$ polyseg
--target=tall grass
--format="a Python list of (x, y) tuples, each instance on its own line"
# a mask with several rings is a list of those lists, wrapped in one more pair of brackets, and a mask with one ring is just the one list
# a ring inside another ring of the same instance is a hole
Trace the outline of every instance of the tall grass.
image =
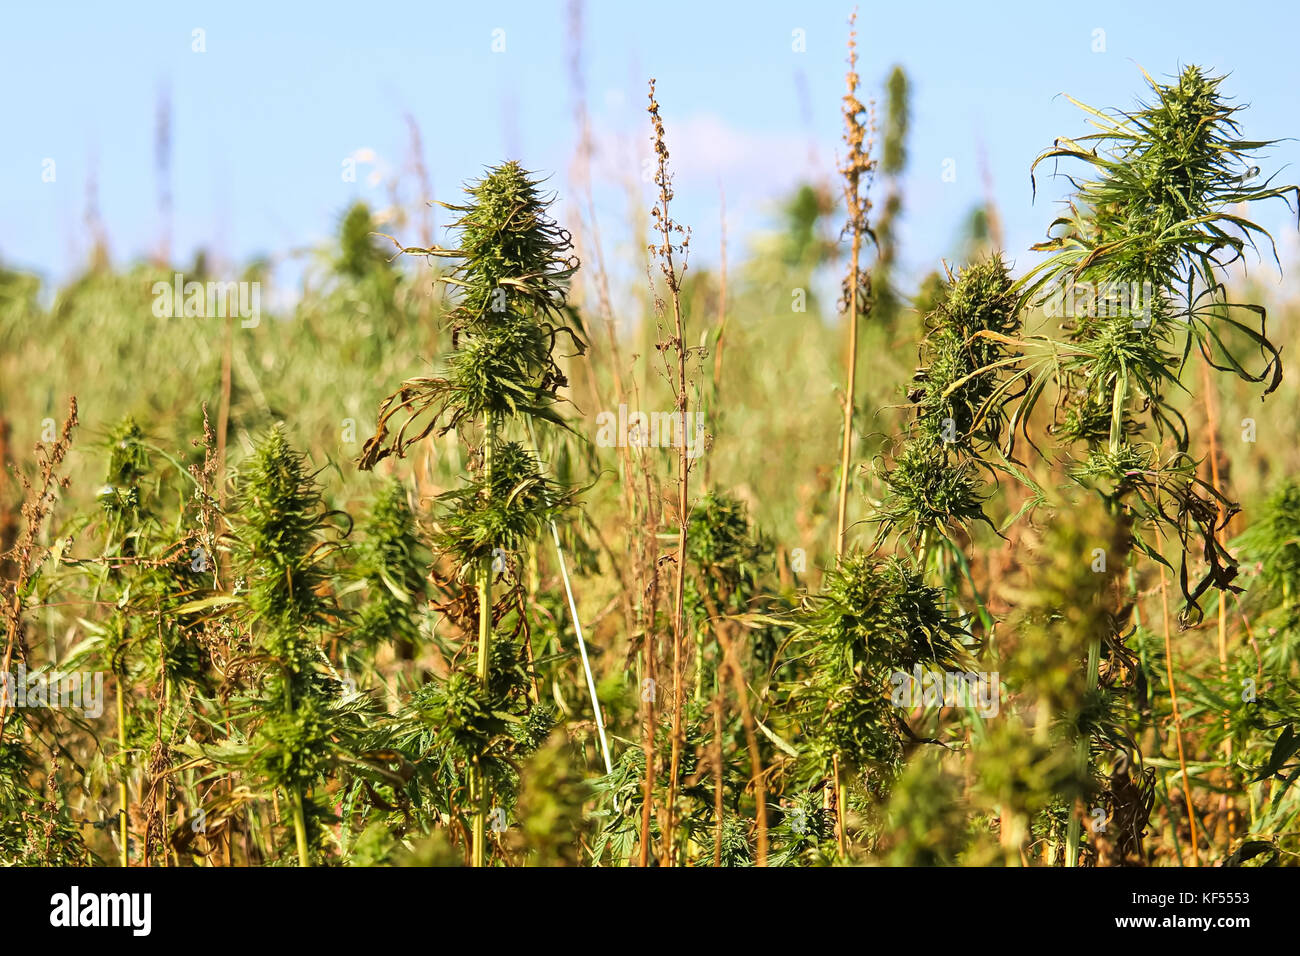
[[(1296, 862), (1300, 507), (1287, 416), (1298, 390), (1281, 365), (1295, 308), (1234, 271), (1268, 236), (1250, 219), (1252, 204), (1296, 195), (1255, 172), (1262, 147), (1219, 76), (1188, 66), (1128, 112), (1084, 108), (1095, 132), (1056, 141), (1030, 167), (1068, 171), (1065, 202), (1034, 259), (972, 235), (972, 256), (946, 267), (940, 250), (919, 250), (936, 274), (911, 291), (899, 269), (908, 123), (906, 75), (890, 72), (877, 188), (871, 111), (851, 27), (839, 202), (823, 179), (780, 198), (771, 235), (728, 238), (721, 273), (687, 260), (690, 232), (674, 220), (670, 109), (649, 86), (652, 196), (631, 185), (634, 263), (601, 229), (586, 132), (573, 186), (576, 236), (553, 221), (540, 176), (509, 160), (468, 185), (445, 246), (385, 239), (365, 206), (343, 211), (336, 238), (316, 249), (298, 302), (248, 329), (226, 319), (156, 319), (148, 291), (170, 266), (93, 264), (43, 305), (34, 277), (0, 271), (0, 453), (16, 466), (0, 486), (5, 672), (110, 674), (105, 713), (0, 704), (0, 861), (137, 865), (1252, 865)], [(676, 418), (678, 442), (602, 441), (596, 417), (623, 406)], [(900, 678), (998, 675), (986, 704), (896, 696)], [(687, 451), (686, 414), (708, 412), (707, 469)], [(1098, 308), (1115, 290), (1146, 286), (1145, 313)], [(1053, 296), (1070, 287), (1092, 289), (1087, 306), (1063, 317)], [(813, 291), (840, 273), (843, 303), (820, 302)], [(808, 312), (790, 312), (791, 289), (806, 290)], [(265, 280), (264, 263), (236, 270)]]

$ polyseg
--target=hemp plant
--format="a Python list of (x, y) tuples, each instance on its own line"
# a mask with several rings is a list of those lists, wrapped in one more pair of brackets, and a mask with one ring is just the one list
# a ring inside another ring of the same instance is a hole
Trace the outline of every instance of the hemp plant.
[[(193, 478), (175, 459), (158, 449), (130, 416), (111, 428), (107, 441), (109, 460), (105, 482), (98, 494), (105, 548), (95, 562), (79, 562), (95, 571), (94, 595), (108, 600), (115, 610), (102, 627), (93, 626), (96, 637), (82, 645), (78, 655), (96, 656), (117, 678), (118, 749), (123, 763), (120, 790), (122, 833), (132, 810), (127, 791), (132, 753), (148, 753), (139, 777), (150, 785), (141, 788), (138, 804), (144, 825), (144, 860), (158, 850), (165, 865), (168, 858), (165, 837), (169, 807), (170, 742), (190, 715), (171, 707), (175, 687), (204, 684), (206, 674), (198, 643), (187, 631), (187, 623), (176, 613), (202, 585), (201, 572), (209, 567), (209, 551), (193, 546), (196, 538), (185, 530), (187, 490)], [(154, 468), (158, 459), (169, 461), (180, 481), (173, 483), (171, 473)], [(153, 684), (153, 694), (139, 695), (134, 692), (139, 683)], [(127, 690), (135, 701), (128, 705)]]
[(128, 696), (134, 697), (134, 683), (151, 669), (148, 658), (162, 627), (150, 617), (146, 592), (160, 583), (145, 580), (159, 566), (150, 560), (158, 530), (155, 499), (148, 486), (153, 475), (152, 457), (144, 432), (132, 417), (126, 417), (110, 429), (105, 443), (108, 454), (105, 481), (97, 493), (102, 548), (91, 574), (95, 575), (92, 599), (108, 599), (115, 611), (86, 649), (116, 678), (116, 698), (118, 782), (118, 834), (121, 866), (130, 866), (130, 851), (132, 755), (147, 723), (128, 703)]
[[(1053, 253), (1019, 282), (1023, 304), (1067, 305), (1063, 341), (1041, 339), (1059, 396), (1052, 413), (1052, 432), (1072, 462), (1072, 479), (1099, 495), (1128, 532), (1127, 543), (1108, 559), (1122, 566), (1135, 550), (1172, 569), (1163, 540), (1177, 541), (1184, 622), (1200, 620), (1199, 601), (1208, 588), (1236, 591), (1237, 564), (1218, 537), (1239, 506), (1197, 473), (1200, 462), (1191, 453), (1188, 429), (1170, 394), (1182, 388), (1180, 375), (1195, 347), (1209, 366), (1274, 391), (1282, 379), (1279, 349), (1268, 339), (1263, 306), (1229, 300), (1225, 285), (1228, 269), (1270, 235), (1241, 211), (1252, 202), (1300, 195), (1296, 186), (1274, 186), (1272, 177), (1258, 182), (1257, 152), (1271, 143), (1242, 139), (1237, 112), (1219, 91), (1224, 79), (1189, 65), (1169, 84), (1146, 77), (1154, 99), (1131, 111), (1104, 112), (1084, 106), (1098, 132), (1076, 139), (1062, 138), (1034, 162), (1067, 160), (1082, 163), (1086, 174), (1069, 178), (1075, 189), (1039, 249)], [(1016, 415), (1025, 424), (1044, 388), (1030, 387)], [(1124, 622), (1106, 641), (1111, 656), (1126, 654)], [(1079, 820), (1072, 816), (1067, 866), (1078, 857)], [(1197, 842), (1189, 783), (1184, 779), (1195, 859)], [(1095, 684), (1100, 658), (1096, 646), (1089, 654), (1090, 681)], [(1206, 568), (1198, 581), (1190, 580), (1193, 554)], [(1175, 727), (1186, 779), (1174, 696)], [(1242, 352), (1242, 342), (1259, 357), (1256, 362)], [(1166, 659), (1173, 658), (1166, 633)], [(1122, 670), (1112, 660), (1107, 672)]]
[(331, 558), (339, 546), (334, 538), (336, 514), (327, 509), (303, 455), (291, 449), (282, 429), (267, 432), (239, 472), (233, 549), (235, 571), (241, 583), (233, 597), (239, 602), (238, 622), (251, 639), (241, 664), (260, 674), (252, 696), (244, 701), (236, 723), (248, 730), (247, 739), (228, 741), (211, 753), (217, 762), (240, 767), (275, 793), (282, 791), (287, 798), (299, 866), (310, 866), (322, 836), (322, 822), (330, 816), (327, 806), (314, 792), (330, 767), (348, 751), (358, 729), (353, 719), (357, 708), (340, 700), (340, 686), (322, 649), (322, 639), (337, 627), (339, 613), (333, 594)]
[(992, 525), (984, 510), (983, 482), (978, 472), (1011, 465), (998, 451), (1004, 447), (1009, 451), (1009, 419), (1003, 404), (1017, 396), (1015, 368), (1020, 357), (1008, 344), (1020, 330), (1020, 311), (1005, 264), (997, 256), (960, 268), (946, 283), (937, 305), (926, 317), (926, 335), (921, 346), (920, 363), (908, 394), (915, 414), (892, 465), (881, 476), (889, 492), (876, 516), (881, 537), (896, 529), (917, 548), (923, 569), (941, 541), (951, 547), (951, 533), (979, 521)]
[[(569, 234), (549, 218), (539, 183), (515, 161), (506, 162), (467, 187), (468, 204), (446, 207), (462, 215), (452, 226), (460, 235), (458, 249), (398, 247), (405, 253), (457, 259), (454, 269), (437, 279), (449, 287), (457, 302), (449, 314), (451, 348), (440, 376), (410, 379), (381, 405), (375, 434), (366, 444), (358, 464), (367, 470), (392, 453), (402, 457), (410, 446), (437, 430), (440, 436), (454, 430), (475, 450), (465, 485), (438, 498), (436, 545), (460, 585), (473, 588), (478, 620), (474, 680), (454, 673), (422, 713), (445, 721), (446, 733), (459, 728), (455, 753), (468, 769), (474, 814), (471, 825), (471, 861), (476, 867), (487, 864), (486, 825), (494, 788), (509, 776), (510, 737), (504, 726), (521, 722), (532, 708), (524, 689), (528, 677), (518, 664), (520, 648), (511, 641), (494, 647), (497, 624), (518, 605), (519, 581), (508, 573), (508, 556), (535, 540), (569, 499), (569, 491), (544, 475), (535, 453), (521, 443), (530, 426), (544, 423), (565, 426), (557, 407), (567, 380), (556, 358), (557, 339), (565, 335), (580, 353), (584, 346), (566, 305), (569, 282), (577, 267)], [(508, 577), (505, 593), (494, 601), (494, 583)], [(390, 435), (388, 424), (403, 415), (396, 433)]]
[[(1170, 398), (1194, 346), (1209, 365), (1274, 391), (1281, 379), (1280, 350), (1268, 339), (1263, 306), (1228, 300), (1225, 284), (1228, 269), (1269, 234), (1240, 211), (1248, 203), (1300, 194), (1298, 188), (1257, 181), (1256, 153), (1272, 143), (1241, 139), (1235, 108), (1219, 92), (1224, 79), (1188, 65), (1173, 84), (1147, 79), (1155, 98), (1135, 111), (1104, 113), (1085, 106), (1099, 132), (1075, 140), (1062, 138), (1035, 161), (1078, 159), (1095, 178), (1070, 178), (1075, 187), (1066, 213), (1051, 224), (1059, 232), (1035, 247), (1053, 254), (1020, 281), (1023, 302), (1071, 302), (1063, 343), (1053, 343), (1058, 391), (1055, 431), (1062, 445), (1084, 444), (1086, 453), (1075, 474), (1080, 483), (1093, 488), (1134, 522), (1134, 546), (1150, 557), (1167, 564), (1152, 536), (1157, 527), (1179, 539), (1183, 555), (1179, 576), (1189, 616), (1199, 617), (1198, 599), (1210, 587), (1229, 589), (1237, 568), (1215, 536), (1237, 506), (1196, 475), (1186, 425)], [(1196, 550), (1208, 565), (1205, 575), (1193, 585), (1186, 556)], [(1252, 371), (1239, 343), (1246, 343), (1262, 360)], [(1173, 444), (1169, 456), (1161, 448), (1167, 436)]]
[[(1125, 756), (1118, 757), (1108, 777), (1095, 777), (1091, 765), (1105, 753), (1136, 754), (1137, 744), (1127, 726), (1135, 715), (1122, 674), (1136, 673), (1138, 661), (1111, 638), (1122, 630), (1115, 601), (1122, 579), (1123, 566), (1081, 560), (1100, 544), (1102, 552), (1117, 553), (1127, 532), (1098, 500), (1068, 503), (1079, 521), (1051, 520), (1024, 573), (1024, 583), (1013, 584), (1008, 594), (1014, 606), (1005, 624), (1015, 639), (1014, 649), (1002, 656), (1002, 674), (1033, 719), (1029, 726), (1018, 712), (997, 723), (975, 752), (982, 794), (999, 817), (999, 830), (1006, 861), (1018, 864), (1022, 844), (1035, 828), (1044, 837), (1057, 866), (1079, 847), (1069, 848), (1066, 822), (1077, 799), (1093, 798), (1108, 811), (1114, 845), (1120, 860), (1142, 859), (1143, 838), (1153, 799), (1154, 771)], [(1105, 679), (1100, 679), (1095, 665), (1085, 672), (1079, 667), (1105, 646), (1109, 662)], [(1055, 502), (1058, 515), (1067, 502)]]
[[(953, 538), (979, 520), (988, 524), (981, 472), (988, 449), (999, 445), (1006, 422), (995, 415), (978, 415), (990, 397), (1007, 388), (1002, 366), (1014, 365), (1003, 340), (1018, 329), (1018, 311), (1005, 265), (997, 258), (974, 264), (949, 277), (936, 306), (927, 317), (920, 364), (909, 394), (916, 415), (899, 441), (892, 466), (881, 468), (886, 494), (872, 516), (878, 531), (868, 550), (848, 550), (827, 574), (820, 593), (806, 597), (796, 620), (791, 666), (795, 711), (813, 745), (814, 768), (832, 782), (834, 796), (823, 804), (833, 815), (840, 855), (847, 851), (847, 815), (851, 781), (858, 783), (869, 800), (884, 799), (902, 766), (903, 739), (918, 739), (892, 701), (888, 685), (895, 674), (910, 674), (916, 667), (951, 669), (972, 659), (968, 616), (956, 607), (945, 582), (931, 580), (932, 561), (943, 553), (961, 559)], [(888, 554), (889, 539), (896, 539), (896, 554)]]
[(900, 710), (891, 703), (890, 682), (896, 672), (910, 674), (915, 667), (953, 668), (970, 657), (962, 643), (966, 633), (963, 618), (951, 608), (941, 589), (927, 585), (905, 559), (877, 557), (854, 548), (826, 573), (820, 592), (806, 596), (794, 618), (792, 638), (784, 668), (787, 695), (786, 740), (805, 740), (795, 779), (808, 790), (827, 780), (836, 790), (825, 811), (832, 816), (840, 854), (848, 852), (847, 817), (851, 781), (871, 797), (883, 797), (902, 766), (904, 737), (915, 738)]
[[(145, 515), (140, 498), (140, 481), (149, 473), (149, 458), (141, 440), (143, 434), (133, 419), (126, 419), (117, 426), (109, 436), (110, 457), (105, 485), (100, 490), (99, 497), (105, 518), (104, 572), (101, 585), (122, 576), (122, 571), (114, 566), (115, 559), (129, 561), (138, 549), (139, 523)], [(129, 866), (129, 781), (131, 770), (129, 761), (126, 693), (129, 677), (126, 649), (132, 641), (129, 632), (133, 620), (127, 613), (120, 613), (112, 620), (106, 657), (117, 680), (117, 703), (119, 776), (119, 834), (122, 866)]]
[(356, 547), (357, 557), (353, 570), (358, 583), (365, 588), (365, 599), (358, 610), (354, 626), (347, 643), (350, 654), (363, 655), (370, 660), (381, 644), (392, 642), (399, 657), (411, 657), (419, 637), (419, 608), (427, 596), (426, 576), (428, 565), (426, 550), (417, 530), (415, 517), (408, 503), (406, 490), (400, 481), (392, 479), (376, 492), (362, 530), (364, 537)]

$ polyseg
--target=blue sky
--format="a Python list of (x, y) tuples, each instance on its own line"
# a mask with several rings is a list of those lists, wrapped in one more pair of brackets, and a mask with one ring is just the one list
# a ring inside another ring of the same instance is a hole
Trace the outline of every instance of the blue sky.
[[(461, 181), (509, 155), (545, 173), (564, 195), (575, 140), (567, 0), (496, 3), (226, 3), (32, 4), (0, 0), (0, 68), (5, 94), (0, 172), (0, 261), (60, 279), (76, 272), (89, 247), (83, 216), (91, 174), (114, 260), (121, 263), (155, 249), (160, 234), (153, 127), (160, 89), (168, 89), (172, 104), (173, 250), (182, 263), (201, 245), (228, 262), (310, 246), (332, 233), (340, 214), (355, 197), (386, 205), (386, 189), (368, 183), (368, 173), (399, 170), (409, 159), (408, 112), (418, 122), (436, 197), (455, 201)], [(1072, 4), (864, 3), (859, 16), (860, 71), (868, 93), (876, 93), (894, 62), (907, 68), (914, 90), (903, 258), (910, 271), (927, 270), (954, 252), (959, 225), (985, 194), (981, 150), (1004, 224), (1009, 253), (1025, 265), (1051, 217), (1062, 185), (1047, 183), (1032, 202), (1028, 165), (1057, 135), (1084, 133), (1083, 117), (1059, 92), (1099, 106), (1129, 106), (1143, 88), (1139, 64), (1159, 78), (1190, 62), (1232, 73), (1226, 91), (1250, 105), (1245, 133), (1256, 138), (1300, 135), (1300, 59), (1293, 48), (1300, 17), (1295, 4), (1243, 6), (1252, 24), (1221, 15), (1224, 5), (1197, 2)], [(717, 259), (721, 190), (725, 189), (729, 241), (736, 244), (770, 222), (772, 205), (802, 179), (832, 173), (839, 142), (848, 2), (633, 3), (587, 0), (582, 51), (588, 104), (597, 138), (598, 209), (609, 257), (632, 248), (625, 182), (640, 183), (640, 157), (646, 154), (645, 82), (655, 75), (677, 176), (677, 217), (694, 228), (693, 254), (706, 263)], [(1284, 260), (1297, 258), (1296, 221), (1279, 204), (1258, 217), (1276, 231)], [(1300, 178), (1300, 143), (1285, 142), (1272, 149), (1264, 170), (1290, 164), (1287, 177)], [(356, 183), (342, 180), (345, 158), (376, 156), (359, 164)], [(941, 178), (945, 159), (954, 160), (955, 182)], [(804, 30), (805, 52), (793, 50), (794, 30)], [(46, 159), (54, 160), (54, 182), (41, 180)], [(1092, 52), (1097, 29), (1104, 30), (1105, 52)], [(202, 29), (206, 52), (193, 51), (195, 29)]]

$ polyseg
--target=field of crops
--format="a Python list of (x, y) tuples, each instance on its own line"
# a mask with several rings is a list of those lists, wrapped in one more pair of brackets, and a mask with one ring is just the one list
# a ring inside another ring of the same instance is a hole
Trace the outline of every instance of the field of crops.
[[(974, 211), (959, 262), (913, 250), (932, 270), (917, 282), (898, 267), (911, 115), (905, 66), (878, 83), (859, 77), (853, 22), (843, 25), (842, 139), (835, 164), (779, 200), (779, 228), (764, 237), (727, 236), (700, 261), (674, 177), (676, 103), (647, 76), (641, 103), (651, 202), (628, 212), (592, 161), (597, 138), (583, 116), (571, 170), (537, 170), (526, 156), (482, 155), (483, 175), (441, 194), (436, 231), (421, 205), (350, 205), (329, 241), (310, 251), (295, 296), (270, 297), (267, 261), (215, 268), (204, 255), (115, 261), (101, 235), (73, 279), (55, 284), (0, 264), (0, 865), (152, 867), (500, 866), (767, 866), (1248, 867), (1300, 865), (1300, 375), (1300, 310), (1275, 281), (1297, 266), (1257, 221), (1300, 200), (1266, 147), (1296, 130), (1258, 128), (1234, 77), (1200, 65), (1130, 64), (1132, 101), (1089, 104), (1020, 168), (1069, 201), (1042, 203), (1041, 244), (1006, 250), (994, 204)], [(432, 196), (416, 168), (402, 193)]]

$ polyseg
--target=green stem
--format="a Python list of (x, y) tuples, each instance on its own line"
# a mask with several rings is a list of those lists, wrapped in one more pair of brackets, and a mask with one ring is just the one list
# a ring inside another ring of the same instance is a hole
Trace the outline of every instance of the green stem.
[(122, 867), (129, 867), (129, 831), (128, 780), (129, 768), (126, 739), (126, 714), (122, 679), (118, 680), (117, 708), (119, 754), (122, 763), (119, 784), (120, 813), (119, 817), (120, 863)]
[(702, 699), (704, 666), (704, 639), (702, 629), (697, 629), (695, 635), (696, 657), (696, 668), (694, 678), (694, 700), (697, 705)]
[[(492, 626), (492, 588), (493, 558), (490, 554), (480, 561), (478, 589), (479, 612), (479, 630), (477, 674), (483, 693), (487, 693)], [(472, 830), (472, 866), (481, 867), (486, 865), (485, 829), (488, 806), (488, 790), (481, 766), (476, 766), (471, 773), (476, 806)], [(483, 473), (485, 494), (491, 497), (493, 448), (495, 441), (495, 422), (490, 411), (484, 417)]]
[(303, 795), (300, 787), (294, 786), (290, 791), (291, 808), (300, 867), (307, 868), (311, 866), (307, 840)]
[(847, 854), (847, 808), (848, 786), (843, 774), (837, 770), (836, 774), (838, 826), (840, 834), (840, 844), (839, 849), (842, 857)]
[[(1081, 819), (1079, 814), (1072, 808), (1068, 826), (1066, 868), (1073, 868), (1077, 866), (1081, 839)], [(1098, 682), (1100, 640), (1094, 640), (1089, 643), (1087, 678), (1087, 685), (1090, 692), (1096, 689)], [(1076, 743), (1076, 757), (1081, 768), (1086, 768), (1088, 757), (1088, 740), (1085, 735)]]

